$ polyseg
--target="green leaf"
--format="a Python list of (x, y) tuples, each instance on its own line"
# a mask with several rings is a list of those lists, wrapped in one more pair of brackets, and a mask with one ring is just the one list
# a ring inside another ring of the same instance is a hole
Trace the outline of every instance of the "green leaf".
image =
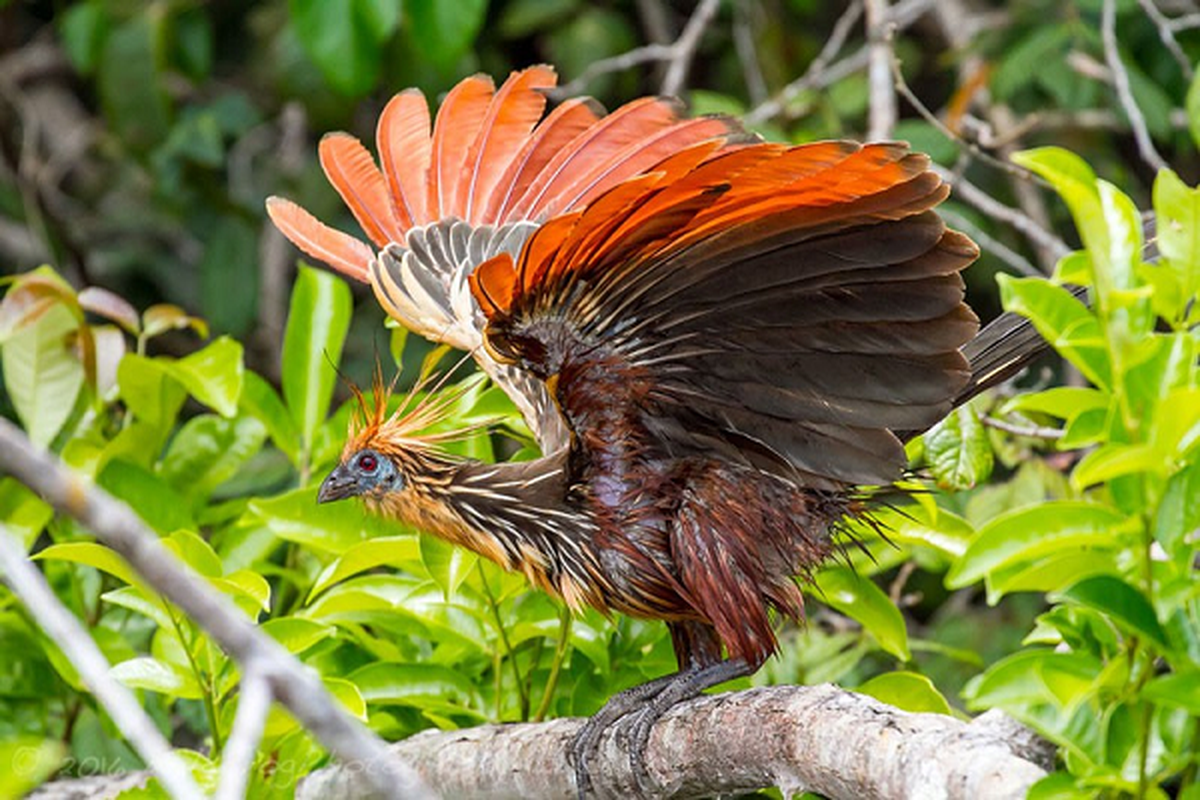
[(479, 557), (461, 547), (455, 546), (435, 536), (418, 536), (422, 564), (429, 574), (442, 589), (447, 601), (455, 593), (462, 582), (475, 567)]
[(1149, 600), (1137, 589), (1117, 577), (1109, 575), (1098, 575), (1080, 581), (1051, 599), (1078, 603), (1106, 614), (1121, 628), (1127, 632), (1148, 639), (1164, 651), (1169, 649), (1166, 635)]
[(172, 616), (165, 602), (156, 594), (149, 594), (136, 586), (126, 586), (105, 593), (100, 597), (110, 604), (131, 610), (152, 620), (163, 630), (173, 630)]
[(1155, 538), (1169, 554), (1175, 555), (1178, 549), (1184, 557), (1190, 560), (1192, 545), (1186, 539), (1187, 534), (1200, 528), (1200, 461), (1191, 464), (1171, 477), (1159, 505), (1155, 526)]
[(993, 453), (986, 431), (975, 412), (968, 406), (960, 406), (924, 435), (926, 457), (938, 485), (944, 488), (959, 490), (969, 489), (987, 480), (993, 467)]
[(461, 0), (455, 3), (446, 3), (439, 0), (405, 0), (405, 10), (408, 16), (412, 40), (431, 61), (444, 67), (452, 65), (473, 43), (483, 24), (488, 6), (487, 0)]
[(67, 754), (66, 746), (60, 741), (43, 739), (31, 736), (22, 736), (0, 741), (0, 763), (6, 766), (0, 772), (0, 798), (19, 798), (25, 796), (27, 792), (39, 786), (56, 772)]
[(99, 485), (113, 495), (126, 503), (152, 528), (164, 535), (180, 529), (193, 529), (197, 527), (190, 511), (190, 504), (156, 475), (137, 465), (123, 460), (114, 459), (105, 466), (98, 479)]
[(177, 698), (200, 699), (203, 693), (193, 674), (173, 665), (149, 656), (131, 659), (115, 665), (109, 670), (113, 677), (132, 688), (143, 689)]
[(397, 529), (378, 515), (366, 514), (358, 502), (343, 502), (320, 504), (316, 502), (316, 486), (297, 490), (273, 498), (253, 500), (249, 505), (251, 512), (260, 517), (274, 535), (284, 540), (340, 555), (361, 542), (388, 534), (395, 535)]
[(134, 354), (127, 354), (120, 362), (117, 373), (120, 396), (131, 413), (162, 433), (162, 439), (173, 428), (176, 416), (186, 398), (182, 385), (164, 369), (159, 361)]
[(817, 592), (815, 596), (833, 608), (859, 622), (867, 633), (871, 635), (883, 650), (903, 661), (911, 659), (903, 616), (883, 591), (872, 581), (855, 573), (847, 568), (834, 566), (822, 569), (815, 578)]
[(336, 628), (310, 620), (296, 617), (269, 619), (260, 626), (261, 630), (271, 636), (293, 654), (299, 654), (320, 642), (336, 637)]
[(478, 705), (480, 700), (477, 690), (471, 682), (459, 672), (448, 667), (429, 663), (417, 664), (375, 663), (364, 666), (350, 674), (347, 679), (358, 687), (364, 699), (369, 703), (392, 703), (426, 707), (431, 700), (440, 704), (455, 704), (467, 708)]
[(116, 552), (106, 546), (89, 542), (52, 544), (31, 557), (34, 560), (56, 560), (67, 561), (93, 567), (116, 577), (127, 584), (141, 586), (142, 582), (135, 570)]
[(283, 396), (306, 446), (311, 446), (318, 427), (327, 415), (336, 377), (332, 364), (338, 363), (349, 324), (352, 306), (349, 289), (343, 281), (329, 273), (301, 266), (292, 295), (282, 354), (283, 374), (282, 378)]
[(1005, 308), (1028, 318), (1051, 346), (1079, 369), (1093, 383), (1105, 390), (1112, 388), (1111, 367), (1104, 337), (1097, 319), (1084, 304), (1065, 289), (1040, 278), (1017, 279), (1007, 275), (998, 275), (997, 280)]
[(289, 8), (298, 38), (331, 86), (343, 95), (354, 96), (364, 94), (372, 88), (377, 80), (381, 62), (381, 45), (391, 34), (398, 20), (399, 0), (289, 0)]
[(240, 416), (230, 419), (206, 414), (197, 416), (187, 421), (172, 440), (160, 466), (160, 475), (177, 490), (191, 497), (206, 497), (218, 486), (233, 477), (242, 466), (260, 450), (266, 437), (265, 427), (254, 417)]
[(857, 687), (856, 691), (906, 711), (917, 713), (928, 713), (951, 714), (950, 704), (926, 676), (916, 673), (904, 671), (895, 671), (877, 676)]
[(53, 518), (55, 510), (29, 489), (12, 477), (0, 478), (0, 520), (24, 545), (27, 550)]
[(85, 379), (84, 367), (69, 347), (68, 336), (78, 329), (77, 320), (67, 308), (60, 304), (55, 304), (33, 322), (17, 330), (4, 342), (2, 350), (4, 386), (31, 441), (40, 447), (48, 447), (70, 416)]
[(166, 138), (170, 127), (171, 106), (162, 82), (167, 14), (159, 13), (137, 13), (129, 16), (111, 30), (104, 40), (100, 52), (97, 74), (99, 96), (106, 116), (118, 141), (136, 152), (144, 153)]
[(1188, 130), (1196, 147), (1200, 149), (1200, 72), (1193, 77), (1186, 96), (1185, 102)]
[[(1193, 189), (1184, 184), (1174, 172), (1164, 169), (1157, 176), (1153, 189), (1153, 199), (1157, 220), (1157, 243), (1162, 256), (1160, 268), (1169, 271), (1173, 278), (1171, 285), (1171, 301), (1159, 309), (1162, 316), (1169, 320), (1181, 319), (1187, 311), (1187, 306), (1200, 292), (1200, 189)], [(1188, 97), (1189, 109), (1189, 123), (1195, 135), (1200, 118), (1192, 113), (1192, 103), (1200, 103), (1196, 88), (1198, 82), (1194, 81)], [(1156, 297), (1163, 292), (1164, 286), (1156, 285)]]
[(243, 388), (240, 400), (241, 408), (264, 424), (273, 443), (295, 464), (300, 443), (297, 428), (281, 398), (271, 385), (256, 373), (247, 371), (244, 376)]
[(432, 538), (412, 535), (373, 538), (350, 547), (338, 558), (326, 566), (317, 579), (309, 595), (309, 602), (327, 588), (354, 575), (381, 565), (403, 566), (422, 561), (423, 551), (419, 538)]
[(1107, 410), (1110, 403), (1110, 396), (1094, 388), (1088, 387), (1056, 387), (1046, 390), (1018, 395), (1004, 403), (1000, 410), (1001, 415), (1016, 412), (1028, 412), (1045, 413), (1069, 421), (1088, 411)]
[(242, 345), (229, 337), (220, 337), (206, 347), (174, 362), (157, 359), (187, 390), (198, 401), (212, 408), (224, 417), (236, 416), (238, 400), (241, 394), (244, 370)]
[(1161, 705), (1183, 709), (1195, 717), (1200, 717), (1200, 673), (1192, 672), (1163, 675), (1153, 679), (1142, 688), (1141, 696)]
[(78, 3), (64, 10), (58, 17), (60, 35), (64, 50), (75, 68), (83, 75), (90, 75), (95, 68), (99, 52), (109, 27), (109, 19), (101, 2), (93, 1)]
[(1159, 453), (1150, 445), (1132, 445), (1120, 443), (1110, 443), (1090, 452), (1081, 460), (1071, 474), (1071, 484), (1078, 491), (1093, 485), (1110, 481), (1114, 478), (1135, 473), (1153, 472), (1165, 466)]
[(955, 589), (968, 586), (1001, 568), (1022, 562), (1029, 562), (1071, 549), (1077, 550), (1083, 547), (1110, 547), (1116, 544), (1118, 535), (1128, 530), (1132, 523), (1122, 513), (1101, 505), (1071, 501), (1057, 501), (1030, 508), (1019, 509), (999, 517), (979, 530), (963, 556), (946, 575), (946, 586)]
[(207, 541), (190, 531), (186, 530), (177, 530), (163, 540), (163, 544), (177, 555), (183, 562), (202, 575), (209, 578), (220, 577), (223, 573), (223, 567), (220, 559)]

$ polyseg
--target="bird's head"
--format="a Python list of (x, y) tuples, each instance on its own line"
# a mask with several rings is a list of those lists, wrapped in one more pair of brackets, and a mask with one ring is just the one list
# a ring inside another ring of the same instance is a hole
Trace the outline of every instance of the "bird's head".
[(456, 389), (439, 392), (440, 384), (430, 388), (427, 381), (422, 381), (407, 394), (393, 412), (388, 412), (391, 387), (384, 384), (377, 370), (371, 401), (355, 385), (350, 387), (359, 404), (351, 420), (348, 439), (339, 462), (321, 484), (317, 498), (322, 503), (358, 496), (372, 506), (405, 504), (427, 494), (426, 489), (443, 483), (445, 475), (461, 462), (446, 452), (440, 445), (476, 430), (429, 431), (430, 427), (442, 422), (450, 406), (459, 400), (463, 391)]

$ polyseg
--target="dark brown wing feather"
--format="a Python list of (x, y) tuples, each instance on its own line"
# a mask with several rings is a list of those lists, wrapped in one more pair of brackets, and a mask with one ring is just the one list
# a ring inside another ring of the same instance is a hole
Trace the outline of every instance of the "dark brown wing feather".
[(577, 212), (553, 219), (533, 235), (515, 264), (505, 255), (482, 265), (472, 277), (472, 288), (488, 318), (487, 339), (500, 356), (520, 361), (547, 379), (560, 375), (556, 391), (569, 425), (588, 424), (587, 394), (563, 381), (589, 381), (588, 358), (637, 377), (627, 398), (606, 396), (605, 402), (635, 416), (652, 447), (673, 455), (719, 454), (816, 487), (891, 482), (904, 465), (903, 447), (893, 431), (925, 428), (944, 416), (970, 376), (960, 349), (975, 333), (978, 323), (963, 302), (960, 272), (978, 253), (969, 239), (947, 229), (932, 210), (948, 190), (927, 167), (927, 160), (893, 144), (863, 146), (840, 142), (797, 147), (754, 145), (692, 160), (677, 155), (668, 167), (619, 185)]

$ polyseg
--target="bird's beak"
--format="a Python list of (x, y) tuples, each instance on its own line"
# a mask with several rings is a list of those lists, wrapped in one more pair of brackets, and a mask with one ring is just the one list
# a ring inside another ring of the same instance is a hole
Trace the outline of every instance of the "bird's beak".
[(330, 502), (354, 496), (359, 493), (357, 480), (340, 464), (327, 476), (321, 485), (317, 497), (318, 503)]

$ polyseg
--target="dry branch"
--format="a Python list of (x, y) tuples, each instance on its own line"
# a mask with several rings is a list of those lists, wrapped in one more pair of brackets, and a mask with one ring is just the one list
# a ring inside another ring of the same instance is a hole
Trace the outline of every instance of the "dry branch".
[(57, 458), (35, 447), (13, 423), (0, 418), (0, 470), (6, 471), (35, 491), (57, 509), (79, 520), (101, 541), (121, 554), (146, 582), (177, 605), (219, 645), (240, 663), (243, 675), (255, 674), (268, 684), (273, 698), (285, 706), (335, 756), (357, 764), (383, 796), (406, 797), (428, 797), (432, 794), (413, 770), (398, 759), (386, 757), (385, 744), (356, 720), (330, 695), (316, 675), (293, 658), (280, 644), (252, 624), (226, 598), (164, 548), (156, 535), (125, 505), (65, 467)]
[[(1049, 754), (1044, 743), (996, 711), (967, 723), (946, 715), (907, 713), (828, 684), (808, 687), (773, 687), (699, 698), (672, 709), (654, 728), (646, 756), (655, 796), (681, 798), (721, 795), (777, 786), (788, 794), (805, 790), (836, 798), (1020, 798), (1042, 776)], [(490, 725), (455, 732), (428, 731), (392, 746), (392, 755), (414, 765), (428, 782), (447, 798), (574, 798), (573, 772), (564, 754), (582, 720), (562, 719), (540, 724)], [(624, 750), (625, 727), (606, 733), (592, 772), (599, 798), (626, 798), (640, 796)], [(298, 786), (297, 800), (365, 798), (372, 795), (354, 770), (337, 765), (311, 774)]]

